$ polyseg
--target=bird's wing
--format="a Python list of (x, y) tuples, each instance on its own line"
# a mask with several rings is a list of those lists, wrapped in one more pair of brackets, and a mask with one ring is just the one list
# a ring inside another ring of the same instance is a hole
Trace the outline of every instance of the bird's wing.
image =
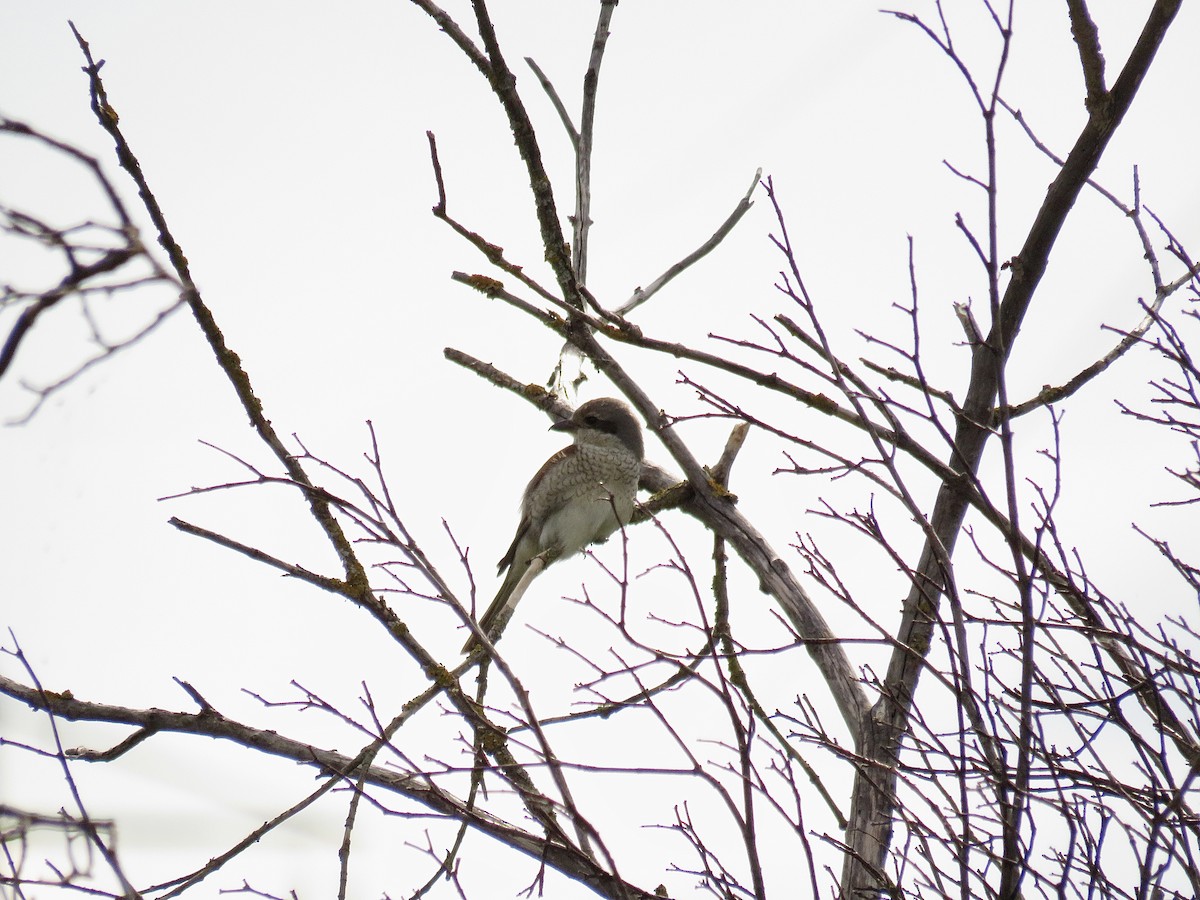
[[(540, 482), (545, 478), (549, 471), (565, 460), (575, 455), (578, 451), (577, 445), (571, 444), (550, 456), (540, 468), (527, 485), (524, 495), (526, 504), (535, 491)], [(523, 515), (528, 518), (530, 510), (523, 504)]]
[(515, 559), (517, 549), (522, 540), (528, 532), (531, 525), (531, 521), (528, 515), (524, 515), (519, 524), (513, 540), (505, 555), (498, 561), (498, 572), (502, 573), (506, 569), (511, 567)]
[(529, 482), (524, 492), (521, 511), (522, 517), (519, 523), (513, 540), (508, 550), (498, 563), (498, 571), (502, 572), (511, 566), (514, 560), (517, 547), (530, 528), (532, 518), (529, 499), (538, 484), (555, 465), (575, 452), (575, 445), (569, 445), (548, 458)]
[(521, 511), (522, 517), (511, 545), (498, 564), (498, 571), (502, 572), (507, 568), (511, 567), (515, 559), (517, 547), (528, 532), (535, 517), (544, 517), (545, 510), (533, 510), (530, 500), (535, 494), (538, 485), (546, 476), (548, 472), (564, 460), (574, 455), (578, 448), (572, 444), (560, 450), (548, 458), (529, 482), (524, 492)]
[[(538, 537), (534, 536), (532, 541), (528, 540), (534, 518), (544, 518), (546, 511), (533, 509), (530, 500), (536, 493), (537, 486), (550, 470), (578, 452), (576, 445), (572, 444), (550, 456), (530, 481), (523, 495), (522, 515), (513, 540), (508, 550), (498, 563), (498, 570), (502, 573), (508, 570), (498, 593), (479, 621), (481, 629), (495, 639), (512, 611), (511, 594), (524, 575), (526, 568), (539, 549), (537, 545)], [(464, 645), (464, 653), (470, 653), (477, 642), (473, 634)]]

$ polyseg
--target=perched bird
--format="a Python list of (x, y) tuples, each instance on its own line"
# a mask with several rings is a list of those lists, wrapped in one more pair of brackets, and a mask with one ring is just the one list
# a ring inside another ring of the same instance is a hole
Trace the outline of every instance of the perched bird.
[[(495, 642), (512, 614), (517, 599), (513, 592), (534, 559), (540, 556), (545, 565), (574, 554), (593, 543), (603, 541), (632, 516), (644, 448), (641, 426), (628, 406), (616, 398), (599, 398), (581, 404), (570, 418), (551, 425), (551, 430), (573, 433), (574, 443), (557, 452), (546, 461), (526, 487), (521, 504), (521, 518), (513, 542), (498, 566), (500, 573), (507, 572), (495, 598), (479, 621), (480, 629)], [(473, 633), (462, 650), (465, 654), (474, 651), (479, 642)]]

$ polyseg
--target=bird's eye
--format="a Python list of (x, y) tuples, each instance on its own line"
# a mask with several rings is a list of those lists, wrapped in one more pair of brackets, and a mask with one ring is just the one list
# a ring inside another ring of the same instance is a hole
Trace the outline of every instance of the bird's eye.
[(597, 416), (593, 415), (589, 415), (585, 417), (585, 424), (590, 426), (594, 426), (597, 424), (598, 420)]

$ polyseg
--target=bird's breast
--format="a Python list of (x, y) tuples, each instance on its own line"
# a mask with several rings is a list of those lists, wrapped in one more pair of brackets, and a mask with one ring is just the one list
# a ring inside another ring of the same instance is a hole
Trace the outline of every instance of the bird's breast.
[(576, 451), (546, 473), (528, 499), (531, 524), (540, 532), (539, 546), (558, 546), (564, 555), (572, 555), (589, 544), (602, 540), (610, 535), (632, 515), (641, 462), (628, 453), (593, 447), (577, 447)]

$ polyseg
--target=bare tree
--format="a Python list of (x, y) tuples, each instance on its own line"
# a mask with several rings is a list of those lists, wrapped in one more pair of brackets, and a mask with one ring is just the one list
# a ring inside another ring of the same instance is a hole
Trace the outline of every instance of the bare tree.
[[(82, 686), (43, 686), (14, 639), (9, 648), (24, 676), (0, 678), (1, 693), (50, 718), (53, 744), (13, 749), (59, 759), (78, 806), (54, 826), (83, 836), (115, 874), (115, 886), (94, 888), (84, 867), (35, 869), (18, 852), (38, 814), (5, 809), (6, 883), (17, 897), (36, 884), (121, 896), (175, 897), (216, 874), (237, 872), (241, 854), (315, 804), (344, 803), (339, 896), (349, 896), (356, 839), (365, 828), (381, 828), (428, 860), (427, 871), (397, 873), (397, 890), (413, 896), (458, 891), (473, 832), (532, 860), (529, 892), (557, 889), (548, 872), (611, 898), (671, 896), (698, 886), (715, 896), (1188, 897), (1200, 895), (1200, 832), (1192, 805), (1200, 755), (1196, 608), (1156, 621), (1140, 613), (1138, 596), (1115, 596), (1087, 573), (1093, 550), (1057, 517), (1072, 463), (1062, 441), (1073, 405), (1107, 386), (1133, 436), (1159, 430), (1168, 459), (1144, 456), (1146, 471), (1168, 466), (1181, 494), (1155, 500), (1187, 507), (1200, 500), (1200, 371), (1191, 357), (1200, 264), (1143, 201), (1137, 173), (1125, 192), (1093, 180), (1099, 162), (1130, 108), (1182, 4), (1154, 2), (1137, 41), (1111, 77), (1087, 3), (1069, 0), (1061, 21), (1076, 43), (1088, 119), (1068, 148), (1053, 147), (1004, 89), (1015, 31), (1013, 8), (983, 3), (994, 51), (984, 59), (966, 52), (946, 11), (890, 14), (926, 39), (971, 97), (982, 138), (982, 170), (950, 169), (982, 199), (983, 217), (955, 220), (978, 273), (954, 307), (962, 339), (930, 342), (915, 242), (893, 321), (831, 326), (833, 299), (807, 287), (803, 249), (790, 237), (787, 196), (760, 172), (727, 218), (696, 235), (695, 250), (627, 297), (599, 298), (587, 286), (596, 104), (617, 0), (601, 0), (577, 115), (533, 59), (525, 62), (556, 111), (574, 155), (573, 208), (568, 215), (542, 160), (547, 129), (537, 129), (485, 2), (473, 0), (469, 25), (433, 3), (413, 0), (490, 87), (506, 118), (526, 172), (547, 275), (476, 230), (429, 133), (433, 215), (491, 267), (452, 278), (550, 331), (564, 347), (549, 390), (533, 388), (462, 349), (446, 348), (446, 359), (555, 417), (566, 415), (574, 357), (601, 374), (636, 410), (670, 458), (643, 470), (644, 502), (580, 600), (605, 651), (540, 635), (585, 676), (560, 707), (542, 699), (531, 678), (553, 685), (559, 673), (522, 666), (499, 641), (464, 661), (444, 656), (441, 637), (409, 615), (422, 602), (472, 625), (477, 577), (455, 526), (444, 531), (460, 565), (448, 572), (411, 524), (373, 428), (363, 462), (332, 459), (280, 433), (204, 298), (124, 131), (89, 45), (77, 32), (95, 112), (153, 225), (164, 258), (145, 250), (112, 184), (94, 159), (14, 121), (3, 129), (83, 162), (102, 186), (116, 218), (94, 245), (27, 212), (4, 209), (10, 231), (59, 249), (68, 273), (50, 290), (5, 293), (17, 312), (0, 355), (0, 376), (43, 312), (66, 298), (160, 282), (176, 287), (272, 462), (260, 465), (242, 448), (223, 448), (244, 477), (186, 491), (187, 496), (279, 484), (296, 493), (338, 560), (337, 571), (317, 571), (193, 521), (171, 518), (174, 528), (280, 572), (361, 611), (424, 676), (398, 709), (377, 703), (364, 683), (360, 709), (349, 710), (296, 682), (294, 698), (262, 700), (261, 722), (231, 717), (185, 681), (194, 710), (143, 709), (82, 698)], [(169, 732), (217, 738), (313, 769), (318, 782), (303, 798), (195, 869), (154, 885), (133, 885), (112, 847), (112, 826), (91, 819), (71, 774), (80, 762), (113, 765), (139, 744)], [(1016, 396), (1012, 360), (1063, 231), (1083, 194), (1100, 196), (1129, 230), (1128, 254), (1145, 262), (1145, 292), (1131, 321), (1107, 325), (1111, 348), (1059, 384)], [(677, 275), (719, 247), (757, 198), (770, 208), (779, 263), (777, 312), (699, 346), (653, 334), (634, 315)], [(851, 538), (832, 547), (788, 516), (782, 532), (731, 489), (748, 433), (773, 442), (776, 480), (801, 475), (816, 497), (809, 510)], [(1002, 130), (1041, 152), (1057, 172), (1012, 254), (1000, 231)], [(1200, 571), (1173, 538), (1139, 528), (1187, 598), (1200, 592)], [(105, 749), (68, 749), (58, 734), (72, 722), (119, 724), (126, 736)], [(723, 454), (704, 460), (682, 425), (697, 418), (731, 425)], [(1150, 401), (1123, 396), (1110, 373), (1136, 357), (1149, 369)], [(644, 823), (675, 837), (675, 854), (647, 866), (636, 845)], [(324, 718), (340, 737), (323, 744), (289, 734), (286, 712)], [(676, 377), (698, 401), (671, 413), (659, 397)], [(712, 540), (702, 553), (679, 537), (681, 514), (698, 522)], [(635, 798), (667, 797), (657, 820), (632, 821)], [(963, 348), (970, 359), (961, 379), (945, 381), (945, 358)], [(151, 274), (92, 285), (137, 259)], [(632, 544), (658, 547), (659, 557), (643, 574)], [(899, 585), (899, 618), (886, 605)], [(831, 423), (817, 438), (806, 422)]]
[[(8, 318), (0, 351), (0, 379), (15, 380), (18, 353), (31, 338), (37, 324), (60, 313), (59, 307), (78, 305), (76, 316), (86, 323), (92, 350), (77, 352), (64, 371), (44, 379), (21, 378), (21, 387), (32, 402), (11, 421), (13, 425), (29, 420), (48, 398), (95, 365), (137, 343), (182, 304), (172, 301), (146, 315), (141, 297), (158, 286), (174, 284), (173, 276), (141, 245), (138, 231), (118, 190), (95, 158), (22, 122), (0, 116), (0, 134), (34, 145), (82, 170), (107, 203), (103, 218), (65, 225), (52, 224), (31, 211), (0, 203), (0, 230), (18, 243), (33, 245), (56, 261), (50, 285), (28, 288), (8, 280), (0, 286), (0, 309)], [(119, 295), (125, 307), (135, 306), (134, 325), (103, 310), (103, 299)]]

